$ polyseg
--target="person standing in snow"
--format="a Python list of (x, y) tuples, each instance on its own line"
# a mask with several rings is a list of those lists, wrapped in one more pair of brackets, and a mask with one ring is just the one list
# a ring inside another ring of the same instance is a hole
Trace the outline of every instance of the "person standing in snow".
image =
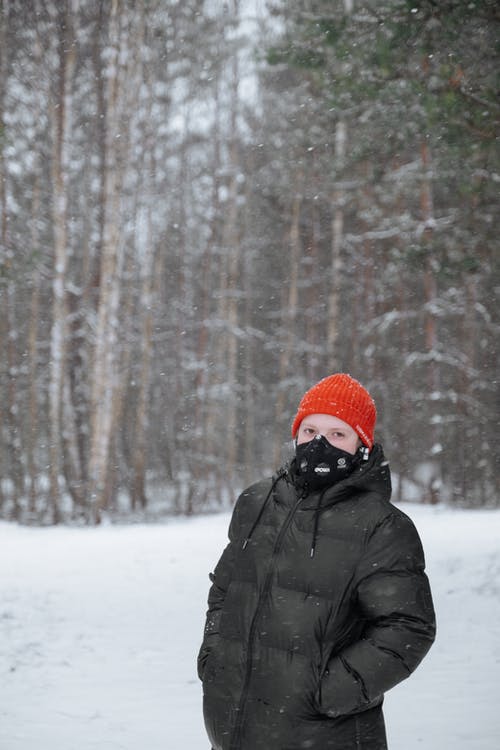
[(229, 541), (212, 575), (204, 637), (198, 659), (198, 672), (203, 684), (203, 706), (206, 730), (214, 750), (385, 750), (387, 746), (382, 706), (384, 693), (412, 673), (428, 651), (435, 637), (435, 617), (420, 538), (410, 518), (390, 503), (391, 487), (389, 467), (380, 445), (374, 443), (376, 407), (368, 391), (348, 374), (338, 373), (323, 379), (304, 394), (291, 425), (296, 454), (288, 467), (246, 489), (237, 500), (229, 529)]

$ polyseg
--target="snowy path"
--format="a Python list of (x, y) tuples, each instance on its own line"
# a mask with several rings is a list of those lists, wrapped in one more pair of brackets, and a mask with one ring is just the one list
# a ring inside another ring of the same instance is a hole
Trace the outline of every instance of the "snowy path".
[[(105, 527), (96, 529), (29, 529), (0, 523), (0, 750), (204, 750), (208, 749), (200, 713), (200, 688), (195, 673), (195, 659), (203, 626), (208, 576), (225, 542), (228, 514), (154, 526)], [(497, 750), (500, 736), (500, 511), (476, 512), (405, 506), (422, 534), (438, 615), (439, 637), (429, 656), (412, 678), (392, 691), (385, 700), (390, 750)]]

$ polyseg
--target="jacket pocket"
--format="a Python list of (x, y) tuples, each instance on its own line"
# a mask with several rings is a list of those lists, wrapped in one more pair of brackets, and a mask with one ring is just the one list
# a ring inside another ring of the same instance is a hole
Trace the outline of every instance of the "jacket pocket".
[(198, 657), (197, 662), (197, 673), (200, 680), (203, 681), (207, 662), (211, 653), (211, 649), (202, 649)]
[(213, 648), (208, 653), (206, 657), (202, 666), (202, 672), (201, 679), (203, 684), (213, 682), (216, 676), (217, 672), (217, 661)]
[(197, 670), (199, 679), (203, 682), (205, 678), (208, 664), (212, 660), (212, 656), (217, 649), (219, 639), (218, 635), (214, 634), (208, 638), (206, 638), (200, 649), (197, 662)]

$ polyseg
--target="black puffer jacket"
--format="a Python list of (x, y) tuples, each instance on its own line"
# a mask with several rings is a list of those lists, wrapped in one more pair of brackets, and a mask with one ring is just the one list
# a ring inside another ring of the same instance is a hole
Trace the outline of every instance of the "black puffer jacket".
[(420, 662), (432, 644), (435, 632), (434, 614), (420, 540), (411, 519), (390, 503), (390, 474), (380, 446), (375, 446), (368, 461), (348, 478), (324, 491), (304, 496), (293, 481), (293, 471), (281, 471), (276, 477), (253, 485), (239, 496), (229, 529), (229, 541), (211, 579), (205, 635), (199, 656), (199, 676), (203, 680), (205, 725), (214, 750), (382, 750), (387, 747), (381, 706), (384, 692), (408, 676)]

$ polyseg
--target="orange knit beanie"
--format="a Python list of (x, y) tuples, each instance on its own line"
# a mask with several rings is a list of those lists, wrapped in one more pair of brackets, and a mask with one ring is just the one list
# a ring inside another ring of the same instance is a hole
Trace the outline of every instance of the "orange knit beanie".
[(376, 409), (374, 401), (366, 389), (356, 380), (347, 374), (337, 373), (323, 379), (307, 391), (300, 402), (292, 427), (292, 437), (295, 437), (301, 422), (307, 416), (313, 414), (326, 414), (337, 417), (351, 426), (356, 432), (364, 444), (371, 450), (374, 439), (373, 435), (376, 419)]

